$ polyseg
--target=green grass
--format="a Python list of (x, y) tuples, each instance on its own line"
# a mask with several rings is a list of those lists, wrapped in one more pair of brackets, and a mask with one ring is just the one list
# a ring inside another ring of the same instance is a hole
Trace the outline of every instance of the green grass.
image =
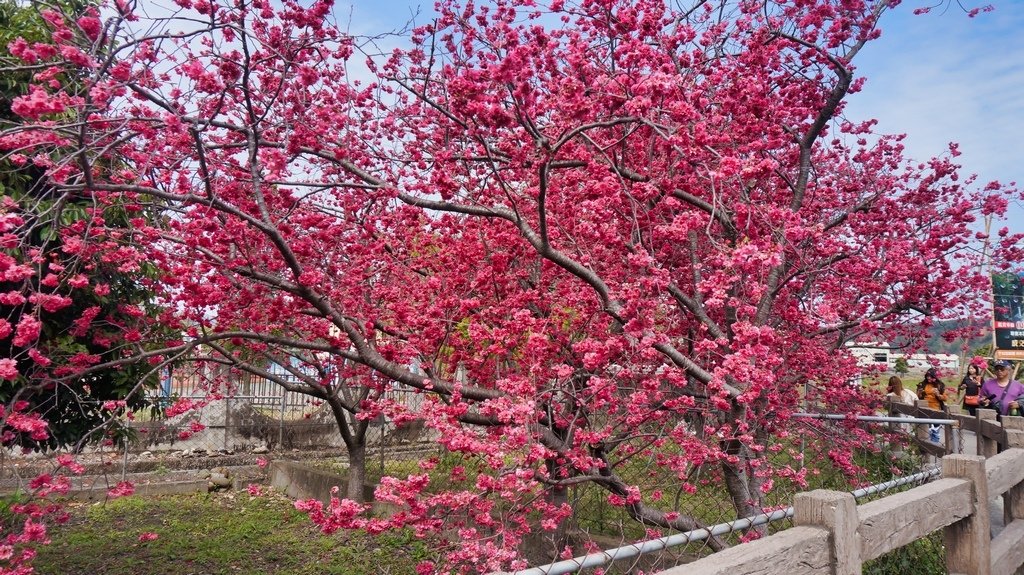
[(864, 563), (863, 570), (863, 575), (942, 575), (947, 573), (942, 531), (937, 531), (924, 538), (918, 540), (883, 555), (876, 559)]
[[(152, 498), (128, 497), (101, 504), (69, 503), (72, 518), (69, 523), (51, 530), (52, 544), (41, 548), (35, 566), (38, 573), (45, 575), (137, 575), (223, 575), (250, 574), (303, 575), (314, 573), (327, 575), (398, 574), (412, 573), (417, 562), (429, 558), (428, 546), (407, 533), (392, 533), (374, 537), (358, 532), (342, 532), (328, 536), (322, 535), (306, 516), (294, 510), (290, 501), (277, 495), (258, 497), (236, 493), (180, 495)], [(139, 542), (139, 534), (155, 531), (160, 537), (153, 541)]]
[[(877, 390), (883, 393), (886, 391), (889, 377), (894, 374), (884, 374), (884, 375), (865, 377), (863, 379), (863, 385), (868, 388)], [(917, 373), (912, 374), (899, 375), (904, 388), (914, 391), (917, 385), (923, 381), (923, 374)], [(955, 389), (959, 383), (958, 379), (954, 381), (953, 378), (947, 378), (946, 383), (947, 389), (951, 386)]]

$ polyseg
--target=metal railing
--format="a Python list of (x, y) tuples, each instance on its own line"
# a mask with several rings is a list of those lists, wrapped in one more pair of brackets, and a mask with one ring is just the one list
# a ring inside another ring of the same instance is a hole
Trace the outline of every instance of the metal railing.
[[(616, 561), (627, 559), (681, 545), (707, 539), (711, 537), (791, 518), (795, 509), (791, 506), (786, 508), (708, 527), (632, 544), (566, 560), (555, 562), (548, 565), (517, 571), (510, 575), (562, 575), (588, 568), (601, 567)], [(941, 475), (941, 469), (936, 467), (918, 473), (855, 490), (850, 493), (857, 499), (910, 484), (924, 483), (933, 478)], [(490, 575), (509, 575), (500, 573), (493, 573)]]
[(818, 413), (794, 413), (790, 417), (804, 419), (814, 419), (821, 420), (870, 422), (877, 423), (905, 423), (939, 425), (954, 425), (958, 423), (956, 419), (922, 418), (915, 418), (891, 416), (874, 416)]

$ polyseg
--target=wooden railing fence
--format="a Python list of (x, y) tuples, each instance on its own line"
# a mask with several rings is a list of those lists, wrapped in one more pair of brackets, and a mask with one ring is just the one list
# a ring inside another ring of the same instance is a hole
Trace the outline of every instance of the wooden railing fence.
[[(978, 455), (953, 454), (942, 457), (943, 479), (858, 506), (850, 493), (820, 490), (797, 494), (794, 504), (794, 527), (756, 541), (733, 547), (708, 557), (664, 571), (658, 575), (852, 575), (861, 573), (863, 563), (941, 530), (944, 534), (948, 573), (968, 575), (1014, 575), (1024, 564), (1024, 418), (1003, 418), (1002, 425), (988, 409), (973, 417), (907, 406), (897, 412), (926, 417), (958, 419), (962, 428), (978, 433)], [(994, 539), (990, 536), (990, 500), (1003, 495), (1005, 528)]]
[[(904, 415), (914, 418), (951, 419), (956, 421), (955, 430), (974, 432), (976, 439), (976, 453), (980, 455), (993, 456), (1001, 450), (1005, 443), (1005, 430), (1024, 430), (1024, 417), (1004, 417), (998, 422), (996, 411), (987, 409), (978, 409), (975, 415), (964, 413), (958, 405), (949, 405), (945, 411), (930, 409), (922, 400), (917, 406), (895, 403), (888, 404), (890, 414), (895, 416)], [(924, 453), (940, 457), (957, 452), (953, 433), (947, 432), (942, 445), (930, 442), (928, 438), (928, 425), (915, 425), (914, 433), (917, 447)]]

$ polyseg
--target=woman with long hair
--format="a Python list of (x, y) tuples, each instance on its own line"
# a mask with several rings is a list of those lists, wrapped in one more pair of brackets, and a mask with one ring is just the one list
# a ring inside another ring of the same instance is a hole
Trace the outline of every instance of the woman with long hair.
[(982, 384), (981, 371), (978, 365), (972, 363), (967, 366), (967, 372), (958, 387), (958, 391), (963, 398), (962, 403), (963, 409), (972, 416), (976, 416), (976, 411), (980, 402), (980, 389)]
[(909, 405), (915, 405), (917, 397), (912, 391), (904, 388), (902, 381), (899, 377), (894, 375), (889, 378), (886, 397), (891, 400)]

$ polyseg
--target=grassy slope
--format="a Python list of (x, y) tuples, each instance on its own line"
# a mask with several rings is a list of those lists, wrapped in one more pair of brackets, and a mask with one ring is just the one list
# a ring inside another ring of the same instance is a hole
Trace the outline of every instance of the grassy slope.
[[(255, 498), (243, 493), (230, 494), (202, 494), (153, 498), (128, 497), (97, 505), (71, 503), (72, 521), (52, 531), (52, 544), (41, 549), (36, 563), (37, 573), (45, 575), (196, 575), (259, 574), (292, 575), (306, 574), (359, 575), (370, 573), (412, 573), (417, 562), (428, 557), (424, 544), (400, 533), (373, 537), (359, 533), (340, 533), (329, 536), (322, 535), (304, 515), (295, 511), (287, 499), (273, 495)], [(139, 534), (154, 531), (160, 538), (147, 542), (139, 542)]]

